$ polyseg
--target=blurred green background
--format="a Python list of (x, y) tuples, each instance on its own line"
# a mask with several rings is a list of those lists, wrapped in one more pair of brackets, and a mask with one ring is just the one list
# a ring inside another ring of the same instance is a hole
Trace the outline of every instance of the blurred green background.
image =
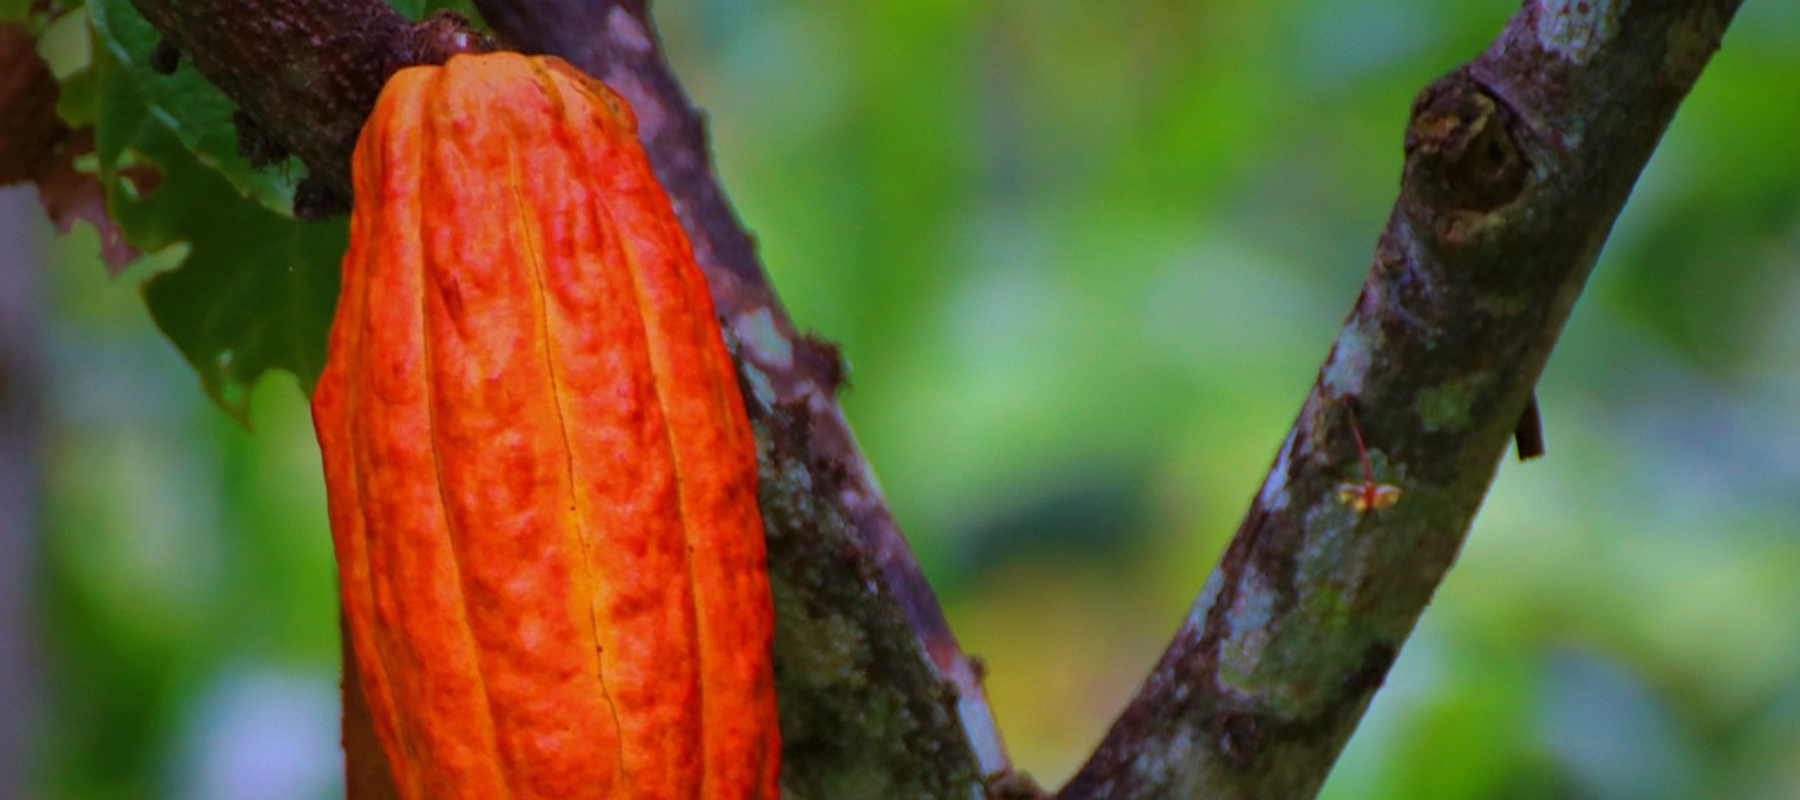
[[(841, 343), (854, 371), (845, 406), (966, 648), (988, 660), (990, 696), (1016, 762), (1054, 788), (1076, 768), (1172, 634), (1258, 484), (1359, 286), (1397, 184), (1402, 130), (1414, 91), (1485, 46), (1517, 4), (1402, 0), (990, 0), (970, 1), (668, 0), (655, 4), (679, 73), (710, 117), (723, 178), (797, 323)], [(1505, 464), (1464, 551), (1326, 788), (1326, 798), (1800, 798), (1800, 5), (1751, 0), (1638, 186), (1540, 387), (1551, 455), (1531, 465)], [(254, 393), (251, 434), (210, 406), (174, 348), (151, 327), (134, 286), (171, 257), (108, 280), (89, 229), (55, 241), (28, 196), (8, 189), (4, 204), (43, 249), (44, 491), (29, 583), (36, 668), (8, 678), (40, 699), (6, 723), (31, 730), (24, 798), (326, 798), (338, 795), (335, 605), (319, 468), (302, 397), (284, 375)]]

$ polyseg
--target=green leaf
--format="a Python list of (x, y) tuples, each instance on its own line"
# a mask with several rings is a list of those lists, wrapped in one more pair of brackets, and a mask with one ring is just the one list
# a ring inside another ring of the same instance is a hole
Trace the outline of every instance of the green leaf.
[[(68, 115), (96, 118), (96, 155), (110, 213), (133, 246), (148, 253), (183, 244), (189, 249), (180, 267), (149, 279), (143, 292), (153, 320), (196, 369), (208, 394), (235, 418), (244, 421), (251, 392), (260, 375), (271, 369), (289, 370), (309, 392), (323, 365), (327, 335), (336, 300), (339, 261), (347, 242), (346, 222), (302, 223), (291, 219), (292, 196), (300, 168), (296, 161), (281, 169), (258, 169), (239, 153), (233, 103), (183, 61), (173, 75), (157, 74), (148, 64), (161, 36), (124, 0), (90, 0), (94, 37), (94, 67), (69, 101)], [(467, 0), (388, 0), (409, 18), (443, 9), (474, 15)]]
[(289, 370), (309, 392), (323, 364), (326, 336), (337, 293), (338, 263), (347, 239), (345, 222), (301, 223), (270, 207), (286, 201), (280, 176), (260, 175), (234, 154), (227, 101), (206, 83), (149, 74), (141, 59), (148, 56), (142, 20), (117, 0), (95, 2), (97, 34), (104, 24), (111, 38), (93, 53), (97, 100), (96, 155), (110, 213), (132, 245), (148, 253), (185, 243), (188, 254), (177, 269), (150, 278), (143, 292), (153, 319), (199, 373), (203, 387), (232, 417), (245, 422), (249, 394), (257, 379), (269, 369)]
[(57, 112), (64, 122), (74, 129), (93, 125), (97, 120), (97, 87), (92, 67), (81, 69), (62, 79), (57, 106)]
[(442, 11), (450, 11), (474, 22), (479, 26), (483, 24), (482, 19), (469, 0), (424, 0), (420, 15), (427, 16)]
[(347, 226), (341, 218), (334, 223), (302, 223), (240, 204), (248, 212), (238, 219), (220, 220), (216, 235), (191, 239), (192, 251), (179, 269), (155, 276), (143, 290), (155, 322), (197, 370), (208, 393), (235, 418), (244, 421), (251, 391), (257, 379), (268, 369), (284, 369), (294, 374), (308, 395), (324, 364), (327, 336), (338, 293), (338, 264), (347, 243)]
[(469, 0), (386, 0), (390, 6), (408, 18), (415, 21), (440, 11), (450, 11), (458, 14), (469, 20), (479, 21), (480, 17)]
[[(275, 211), (287, 213), (291, 207), (293, 190), (301, 170), (296, 160), (283, 169), (254, 168), (237, 150), (237, 131), (231, 120), (235, 105), (184, 60), (173, 75), (162, 75), (149, 68), (149, 58), (162, 37), (124, 0), (94, 0), (89, 6), (95, 37), (94, 57), (97, 63), (105, 52), (116, 67), (105, 74), (105, 81), (131, 84), (141, 99), (134, 101), (146, 108), (200, 164), (217, 172), (240, 193)], [(115, 91), (111, 86), (102, 89), (103, 93)]]

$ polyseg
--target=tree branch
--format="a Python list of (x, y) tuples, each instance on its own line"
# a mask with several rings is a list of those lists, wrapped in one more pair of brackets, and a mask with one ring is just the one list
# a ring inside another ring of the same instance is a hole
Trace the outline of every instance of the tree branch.
[[(982, 775), (1009, 768), (976, 673), (959, 647), (926, 579), (899, 530), (833, 396), (844, 370), (834, 346), (797, 334), (757, 260), (754, 245), (725, 198), (714, 175), (703, 119), (686, 97), (662, 53), (645, 2), (609, 0), (476, 0), (475, 4), (503, 41), (523, 51), (559, 55), (624, 94), (638, 115), (641, 137), (707, 272), (716, 307), (739, 343), (737, 352), (757, 426), (770, 425), (763, 450), (765, 516), (771, 524), (771, 558), (780, 593), (795, 592), (780, 622), (808, 640), (846, 617), (879, 636), (865, 641), (877, 648), (861, 655), (918, 700), (925, 689), (955, 703), (958, 731), (939, 729), (934, 747), (969, 748)], [(784, 669), (779, 691), (803, 693), (838, 710), (808, 714), (803, 727), (797, 714), (784, 714), (784, 756), (795, 769), (836, 773), (848, 731), (819, 723), (855, 711), (865, 689), (819, 683)], [(818, 572), (836, 553), (858, 553), (855, 569)], [(868, 740), (854, 747), (890, 747), (892, 731), (867, 730)], [(896, 603), (910, 634), (890, 621), (876, 622)], [(788, 666), (801, 649), (778, 647), (778, 666)], [(919, 754), (890, 753), (917, 764)], [(796, 729), (819, 734), (795, 738)]]
[(192, 59), (195, 69), (236, 101), (256, 130), (239, 133), (266, 138), (284, 152), (297, 155), (307, 164), (315, 190), (347, 206), (351, 194), (349, 154), (385, 79), (404, 65), (441, 62), (455, 52), (483, 49), (479, 36), (441, 19), (415, 26), (383, 2), (335, 0), (274, 0), (253, 4), (216, 0), (133, 0), (133, 6), (166, 37), (165, 43)]
[[(753, 242), (738, 222), (713, 176), (703, 123), (667, 66), (643, 2), (543, 0), (477, 2), (498, 33), (524, 51), (556, 53), (611, 85), (632, 103), (649, 156), (686, 227), (737, 356), (763, 471), (761, 491), (778, 619), (775, 654), (782, 713), (784, 790), (788, 798), (844, 796), (850, 787), (882, 787), (892, 797), (966, 798), (981, 790), (984, 777), (1010, 769), (975, 671), (956, 642), (918, 564), (901, 536), (833, 396), (844, 369), (834, 347), (796, 333), (757, 262)], [(453, 52), (480, 47), (450, 25), (412, 27), (376, 0), (277, 0), (256, 5), (216, 0), (133, 0), (133, 5), (210, 80), (238, 102), (260, 134), (303, 159), (325, 192), (348, 198), (349, 155), (362, 122), (387, 75), (412, 63), (438, 63)], [(346, 742), (365, 742), (362, 717), (346, 716)], [(353, 799), (386, 796), (378, 781), (351, 789)], [(367, 778), (369, 770), (353, 770), (352, 781)], [(359, 708), (347, 693), (347, 711)]]
[[(1162, 660), (1087, 764), (1060, 794), (1061, 800), (1215, 798), (1306, 798), (1315, 795), (1436, 587), (1455, 558), (1549, 353), (1631, 188), (1679, 104), (1716, 48), (1739, 0), (1530, 0), (1484, 54), (1426, 87), (1413, 106), (1402, 187), (1364, 287), (1258, 496)], [(1366, 503), (1383, 484), (1402, 491), (1392, 508)], [(1367, 442), (1371, 475), (1364, 474), (1357, 442)]]

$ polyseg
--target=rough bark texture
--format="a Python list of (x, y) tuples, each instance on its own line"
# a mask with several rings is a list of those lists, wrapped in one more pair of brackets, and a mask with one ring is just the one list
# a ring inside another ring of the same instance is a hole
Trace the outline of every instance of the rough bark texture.
[[(1739, 2), (1728, 0), (1581, 2), (1529, 1), (1485, 53), (1425, 88), (1413, 105), (1402, 188), (1366, 283), (1259, 495), (1161, 662), (1084, 769), (1059, 795), (1064, 800), (1180, 798), (1304, 798), (1314, 796), (1458, 550), (1554, 343), (1637, 176), (1673, 114), (1714, 50)], [(1340, 486), (1364, 482), (1352, 427), (1357, 422), (1370, 451), (1375, 481), (1402, 491), (1394, 507), (1359, 515), (1340, 495)]]
[[(1251, 510), (1158, 667), (1085, 768), (1061, 794), (1066, 800), (1218, 797), (1303, 798), (1315, 793), (1459, 547), (1551, 347), (1626, 196), (1676, 107), (1716, 48), (1738, 0), (1530, 0), (1486, 53), (1425, 89), (1408, 128), (1406, 178), (1365, 287)], [(1007, 767), (978, 685), (872, 482), (832, 398), (840, 367), (833, 349), (795, 334), (757, 266), (751, 241), (738, 225), (711, 175), (702, 126), (662, 61), (642, 0), (492, 0), (478, 4), (510, 46), (565, 56), (631, 98), (656, 170), (672, 194), (736, 346), (763, 467), (762, 495), (778, 609), (777, 653), (790, 797), (967, 797), (981, 790), (978, 775)], [(330, 184), (345, 186), (351, 141), (383, 76), (420, 50), (415, 35), (372, 0), (282, 0), (254, 5), (207, 0), (134, 0), (135, 4), (263, 127)], [(1396, 506), (1360, 514), (1340, 496), (1341, 485), (1363, 482), (1349, 420), (1354, 416), (1372, 454), (1373, 480), (1402, 490)], [(1010, 781), (991, 781), (992, 796), (1032, 793)]]
[(322, 194), (325, 205), (346, 207), (351, 194), (350, 152), (385, 79), (402, 67), (418, 63), (440, 63), (454, 52), (483, 49), (477, 35), (438, 20), (415, 26), (383, 2), (276, 0), (249, 4), (227, 0), (134, 0), (133, 6), (165, 36), (164, 60), (169, 48), (192, 60), (195, 69), (230, 95), (256, 130), (284, 152), (299, 156), (310, 169), (308, 194)]

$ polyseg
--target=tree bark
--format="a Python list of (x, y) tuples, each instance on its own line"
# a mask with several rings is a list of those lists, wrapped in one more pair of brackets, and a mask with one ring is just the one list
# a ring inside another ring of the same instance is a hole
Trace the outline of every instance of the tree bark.
[[(1401, 191), (1363, 290), (1250, 511), (1164, 657), (1087, 765), (1060, 795), (1067, 800), (1217, 797), (1312, 797), (1460, 547), (1523, 408), (1618, 211), (1673, 113), (1717, 46), (1739, 0), (1530, 0), (1485, 53), (1424, 89), (1406, 132), (1407, 163)], [(650, 155), (692, 238), (738, 359), (764, 468), (762, 494), (778, 613), (777, 654), (787, 797), (958, 797), (1032, 792), (1013, 781), (978, 683), (891, 517), (833, 398), (842, 370), (834, 348), (794, 332), (712, 174), (703, 125), (663, 61), (643, 0), (484, 0), (478, 4), (504, 40), (526, 51), (557, 53), (606, 81), (634, 103)], [(211, 0), (133, 0), (135, 6), (277, 141), (301, 156), (326, 189), (346, 197), (349, 149), (381, 81), (395, 69), (476, 45), (456, 35), (410, 28), (374, 0), (279, 0), (255, 5)]]
[[(1679, 104), (1718, 45), (1738, 0), (1528, 1), (1483, 54), (1426, 87), (1412, 106), (1402, 187), (1363, 289), (1248, 514), (1158, 666), (1060, 800), (1218, 798), (1305, 798), (1314, 796), (1459, 549), (1554, 344), (1622, 205)], [(1386, 485), (1401, 492), (1392, 508), (1357, 510), (1370, 488)], [(1358, 440), (1366, 443), (1373, 475), (1365, 475)]]

